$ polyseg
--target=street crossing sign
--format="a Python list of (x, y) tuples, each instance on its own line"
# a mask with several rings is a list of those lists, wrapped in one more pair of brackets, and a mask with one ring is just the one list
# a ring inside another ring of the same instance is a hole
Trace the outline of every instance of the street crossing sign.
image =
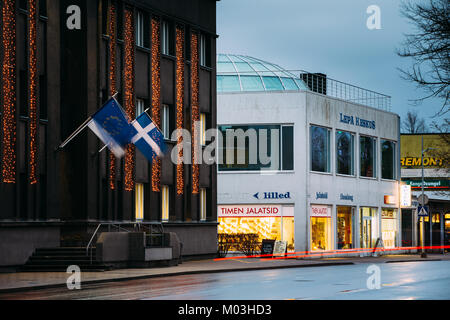
[(419, 217), (424, 216), (428, 216), (429, 211), (429, 207), (427, 206), (418, 206), (417, 210), (418, 214)]

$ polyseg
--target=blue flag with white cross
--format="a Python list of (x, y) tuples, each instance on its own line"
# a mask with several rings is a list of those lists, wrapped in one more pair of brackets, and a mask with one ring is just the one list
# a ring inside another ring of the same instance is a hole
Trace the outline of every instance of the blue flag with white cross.
[(166, 144), (164, 140), (164, 136), (158, 128), (153, 122), (149, 115), (145, 111), (137, 118), (131, 124), (131, 135), (130, 133), (131, 141), (141, 152), (150, 162), (155, 158), (164, 156), (168, 149)]

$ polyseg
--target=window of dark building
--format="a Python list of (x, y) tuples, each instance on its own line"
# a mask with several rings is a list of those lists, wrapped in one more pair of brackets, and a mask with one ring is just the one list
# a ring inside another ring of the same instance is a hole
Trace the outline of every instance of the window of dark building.
[(108, 5), (109, 1), (107, 0), (103, 0), (102, 3), (102, 34), (104, 35), (108, 35), (108, 8), (109, 10)]
[(206, 67), (211, 67), (211, 40), (210, 36), (204, 34), (200, 34), (199, 49), (199, 55), (200, 65)]
[(123, 5), (122, 1), (118, 1), (117, 4), (117, 10), (116, 8), (117, 17), (116, 21), (117, 25), (116, 30), (117, 28), (117, 38), (123, 40)]
[(137, 11), (136, 16), (136, 25), (135, 29), (136, 35), (136, 45), (140, 47), (149, 48), (150, 46), (150, 36), (149, 17), (147, 13), (141, 11)]
[(173, 22), (167, 21), (168, 20), (163, 20), (161, 26), (161, 53), (165, 55), (169, 55), (174, 56), (175, 54), (175, 28)]
[(188, 61), (192, 60), (191, 59), (191, 36), (190, 29), (187, 25), (185, 28), (185, 59)]
[(20, 70), (19, 73), (19, 84), (20, 104), (20, 115), (26, 117), (28, 117), (28, 92), (27, 77), (28, 73), (27, 70)]
[(45, 17), (47, 17), (47, 0), (39, 0), (39, 15)]
[(360, 175), (364, 177), (376, 177), (376, 139), (371, 137), (364, 136), (360, 136)]
[(19, 0), (19, 8), (24, 10), (28, 10), (28, 6), (27, 2), (29, 1), (25, 0)]
[(282, 126), (282, 148), (281, 146), (282, 154), (282, 170), (293, 170), (294, 168), (294, 138), (293, 134), (294, 128), (293, 126)]
[(395, 179), (395, 143), (391, 141), (385, 140), (381, 140), (381, 147), (382, 151), (381, 158), (381, 168), (382, 178), (385, 179)]
[(311, 164), (311, 170), (319, 172), (331, 172), (330, 163), (330, 129), (316, 126), (311, 126), (310, 130), (310, 134)]
[(40, 75), (39, 78), (39, 87), (40, 115), (40, 119), (47, 119), (48, 117), (48, 106), (47, 83), (47, 79), (46, 75)]

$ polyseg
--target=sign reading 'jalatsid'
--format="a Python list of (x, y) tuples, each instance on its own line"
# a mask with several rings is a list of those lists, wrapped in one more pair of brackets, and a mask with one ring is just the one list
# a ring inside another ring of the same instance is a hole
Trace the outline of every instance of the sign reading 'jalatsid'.
[(268, 217), (266, 216), (275, 217), (281, 217), (281, 206), (273, 205), (223, 205), (218, 207), (218, 216), (221, 217)]

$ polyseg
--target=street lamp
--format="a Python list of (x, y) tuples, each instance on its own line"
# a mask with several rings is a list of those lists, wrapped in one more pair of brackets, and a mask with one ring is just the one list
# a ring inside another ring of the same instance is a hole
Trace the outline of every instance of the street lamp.
[[(421, 152), (422, 180), (421, 190), (422, 192), (422, 199), (421, 197), (422, 203), (420, 204), (424, 207), (425, 206), (424, 187), (424, 153), (428, 152), (430, 150), (434, 150), (437, 148), (428, 148), (424, 150), (423, 141), (423, 136), (422, 134), (421, 145)], [(424, 250), (424, 241), (425, 233), (424, 216), (422, 216), (422, 220), (421, 227), (422, 230), (421, 243), (422, 250), (421, 255), (422, 258), (426, 258), (427, 256)], [(432, 222), (431, 216), (429, 218), (430, 226)], [(432, 245), (430, 242), (430, 246)]]

